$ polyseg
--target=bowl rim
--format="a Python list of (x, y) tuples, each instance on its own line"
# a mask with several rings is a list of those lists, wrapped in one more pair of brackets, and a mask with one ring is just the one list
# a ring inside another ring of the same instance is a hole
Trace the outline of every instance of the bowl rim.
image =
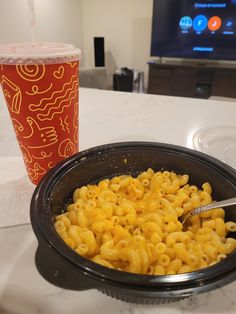
[(138, 288), (140, 286), (150, 289), (163, 290), (163, 286), (170, 290), (176, 290), (176, 285), (183, 288), (196, 286), (208, 283), (210, 283), (217, 278), (224, 278), (235, 273), (236, 266), (236, 252), (231, 256), (230, 260), (226, 259), (210, 267), (197, 271), (182, 274), (157, 276), (155, 275), (146, 275), (129, 273), (107, 268), (79, 255), (63, 242), (63, 240), (58, 236), (50, 219), (49, 210), (50, 212), (50, 193), (54, 187), (66, 173), (76, 165), (81, 164), (91, 158), (95, 158), (97, 155), (106, 154), (121, 150), (124, 151), (132, 148), (150, 150), (159, 150), (184, 156), (192, 159), (199, 160), (222, 174), (227, 175), (227, 179), (236, 185), (236, 171), (228, 165), (213, 157), (198, 151), (188, 148), (171, 144), (152, 142), (135, 141), (133, 142), (121, 142), (101, 145), (84, 150), (66, 159), (49, 171), (37, 186), (31, 199), (30, 210), (31, 223), (34, 231), (38, 239), (43, 237), (47, 244), (68, 262), (73, 265), (89, 277), (107, 282), (126, 285)]

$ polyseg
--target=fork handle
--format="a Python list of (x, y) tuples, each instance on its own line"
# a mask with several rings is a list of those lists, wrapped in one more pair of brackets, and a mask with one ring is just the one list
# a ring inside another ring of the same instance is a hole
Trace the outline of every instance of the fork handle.
[(228, 199), (226, 200), (213, 203), (206, 205), (201, 206), (195, 209), (188, 213), (184, 217), (182, 224), (184, 224), (187, 220), (188, 219), (193, 216), (210, 210), (213, 209), (229, 206), (235, 205), (236, 203), (236, 197), (234, 198)]
[(223, 207), (235, 205), (236, 203), (236, 197), (234, 198), (229, 199), (222, 201), (217, 202), (210, 204), (201, 206), (201, 211), (199, 212), (204, 212), (209, 210)]

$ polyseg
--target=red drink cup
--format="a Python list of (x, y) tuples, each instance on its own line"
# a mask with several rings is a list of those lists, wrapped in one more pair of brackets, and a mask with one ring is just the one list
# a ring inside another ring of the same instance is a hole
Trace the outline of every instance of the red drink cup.
[(78, 151), (78, 95), (80, 50), (71, 45), (66, 44), (48, 43), (36, 45), (28, 44), (14, 44), (0, 45), (0, 82), (19, 145), (22, 152), (26, 168), (30, 179), (32, 183), (37, 184), (47, 172), (51, 168), (65, 158), (70, 156)]

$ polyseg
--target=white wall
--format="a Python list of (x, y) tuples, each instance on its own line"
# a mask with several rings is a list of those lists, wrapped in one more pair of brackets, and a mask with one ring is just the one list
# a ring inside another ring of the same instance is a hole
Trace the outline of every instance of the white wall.
[(0, 0), (0, 43), (19, 41), (29, 41), (30, 35), (28, 23), (27, 17), (28, 18), (26, 5), (26, 1), (20, 0), (15, 1), (13, 0)]
[[(80, 48), (82, 45), (82, 39), (81, 4), (81, 0), (35, 0), (36, 18), (39, 41), (55, 41), (71, 43)], [(27, 0), (0, 0), (0, 43), (9, 42), (25, 42), (31, 40), (30, 34), (28, 13), (27, 4)]]
[(83, 35), (84, 63), (85, 67), (90, 67), (94, 66), (93, 37), (100, 36), (105, 38), (105, 49), (107, 53), (106, 64), (107, 66), (120, 68), (126, 66), (130, 68), (137, 68), (145, 72), (145, 85), (147, 85), (148, 71), (148, 67), (147, 62), (150, 58), (151, 23), (152, 15), (152, 0), (82, 0), (82, 18), (84, 34)]
[[(106, 64), (110, 69), (110, 75), (112, 75), (115, 69), (126, 66), (130, 68), (136, 68), (145, 72), (145, 85), (147, 85), (148, 71), (147, 61), (149, 60), (150, 54), (151, 23), (152, 13), (152, 0), (35, 0), (36, 14), (38, 29), (38, 33), (40, 41), (62, 41), (72, 43), (76, 46), (82, 49), (83, 54), (82, 67), (94, 67), (93, 37), (98, 36), (105, 37)], [(27, 0), (0, 0), (0, 42), (30, 41), (30, 34), (28, 18)]]

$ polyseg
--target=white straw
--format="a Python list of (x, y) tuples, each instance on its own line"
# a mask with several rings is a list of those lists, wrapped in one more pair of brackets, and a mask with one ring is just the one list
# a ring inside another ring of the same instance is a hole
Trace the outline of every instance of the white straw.
[(29, 17), (30, 26), (31, 36), (31, 40), (33, 44), (37, 45), (38, 43), (38, 38), (37, 33), (36, 22), (35, 13), (34, 0), (28, 0)]

